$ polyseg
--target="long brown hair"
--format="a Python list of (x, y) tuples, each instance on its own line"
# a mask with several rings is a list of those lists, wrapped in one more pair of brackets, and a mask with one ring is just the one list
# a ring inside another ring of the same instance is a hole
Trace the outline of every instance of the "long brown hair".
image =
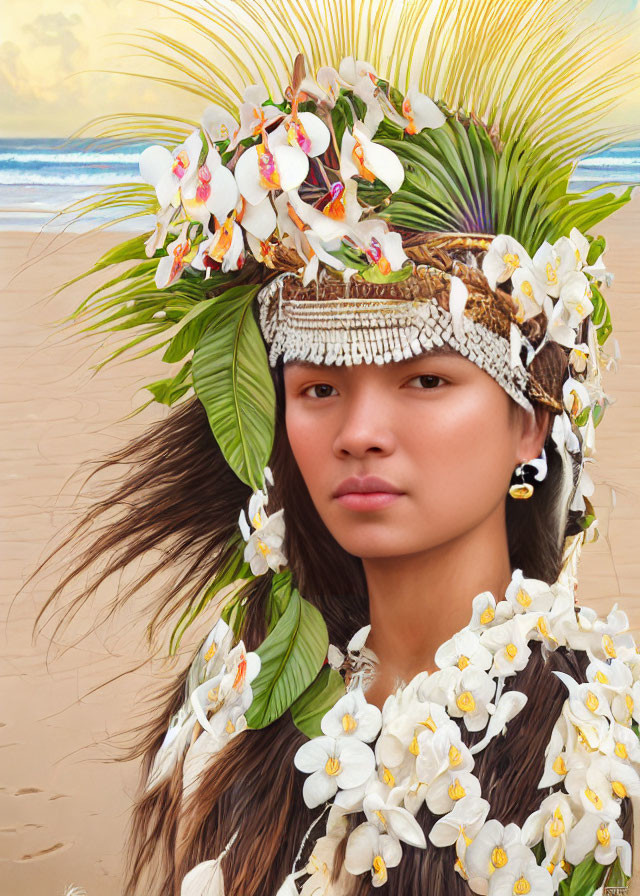
[[(109, 519), (90, 539), (43, 609), (44, 614), (76, 576), (106, 561), (68, 611), (73, 613), (110, 575), (128, 567), (136, 559), (158, 548), (158, 560), (148, 571), (114, 599), (113, 612), (139, 592), (155, 574), (167, 570), (177, 573), (162, 598), (147, 606), (151, 632), (159, 629), (226, 563), (225, 546), (237, 527), (238, 510), (246, 504), (250, 491), (231, 471), (211, 434), (205, 411), (193, 398), (174, 409), (147, 432), (107, 458), (99, 469), (127, 470), (117, 487), (96, 502), (58, 551), (78, 539), (101, 519)], [(227, 896), (273, 896), (292, 867), (306, 831), (321, 810), (308, 811), (301, 798), (303, 778), (293, 765), (293, 756), (304, 739), (287, 714), (264, 730), (242, 732), (204, 771), (197, 789), (184, 801), (182, 793), (182, 759), (169, 779), (139, 797), (133, 809), (125, 890), (126, 894), (179, 894), (181, 879), (196, 863), (217, 857), (237, 830), (237, 839), (223, 862)], [(343, 550), (319, 518), (292, 454), (285, 428), (283, 366), (280, 360), (273, 373), (276, 390), (276, 438), (270, 463), (276, 484), (270, 491), (269, 511), (283, 507), (287, 521), (286, 552), (298, 588), (324, 614), (331, 642), (342, 648), (356, 629), (369, 621), (367, 589), (361, 560)], [(546, 659), (536, 644), (526, 670), (508, 679), (505, 688), (516, 687), (529, 697), (526, 707), (509, 725), (509, 738), (498, 738), (477, 757), (475, 769), (495, 819), (521, 824), (545, 796), (536, 788), (543, 771), (544, 751), (566, 692), (551, 670), (558, 669), (584, 679), (584, 656), (560, 647)], [(564, 536), (578, 530), (566, 509), (566, 471), (550, 437), (545, 441), (549, 473), (528, 501), (507, 500), (507, 535), (512, 568), (521, 568), (526, 576), (554, 583), (560, 570)], [(405, 846), (402, 864), (390, 872), (391, 892), (463, 895), (469, 890), (454, 870), (455, 848), (437, 848), (428, 843), (425, 851)], [(142, 780), (144, 784), (170, 718), (184, 700), (184, 674), (180, 674), (160, 702), (156, 719), (139, 731), (132, 756), (142, 757)], [(248, 650), (255, 649), (265, 634), (265, 605), (270, 583), (269, 574), (257, 578), (248, 590), (248, 605), (243, 637)], [(354, 880), (351, 896), (370, 893), (368, 875)], [(418, 818), (427, 831), (435, 820), (423, 806)], [(470, 745), (480, 736), (463, 731), (463, 737)], [(630, 811), (625, 804), (625, 828), (630, 826)]]

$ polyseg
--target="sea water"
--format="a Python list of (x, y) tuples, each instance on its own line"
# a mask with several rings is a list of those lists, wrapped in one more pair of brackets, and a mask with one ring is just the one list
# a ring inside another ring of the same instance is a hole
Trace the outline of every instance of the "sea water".
[[(105, 187), (141, 182), (138, 165), (139, 156), (146, 144), (122, 146), (105, 143), (93, 146), (86, 140), (72, 140), (65, 142), (51, 138), (27, 139), (0, 139), (0, 229), (37, 231), (42, 230), (83, 232), (136, 211), (133, 207), (101, 209), (77, 218), (77, 212), (60, 215), (61, 211), (73, 203), (85, 201)], [(611, 181), (627, 184), (640, 184), (640, 140), (617, 144), (604, 152), (580, 159), (570, 182), (570, 190), (575, 191), (594, 188), (601, 193), (603, 183)], [(115, 229), (142, 232), (152, 229), (154, 222), (152, 215), (120, 221), (111, 225)]]

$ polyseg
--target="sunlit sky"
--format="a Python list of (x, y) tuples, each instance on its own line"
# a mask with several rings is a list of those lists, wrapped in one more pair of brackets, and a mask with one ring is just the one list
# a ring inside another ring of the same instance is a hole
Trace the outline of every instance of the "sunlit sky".
[[(167, 16), (137, 0), (32, 0), (22, 0), (11, 7), (11, 16), (4, 16), (0, 46), (0, 136), (67, 136), (91, 119), (101, 114), (125, 111), (178, 111), (176, 93), (140, 79), (87, 70), (116, 68), (122, 71), (140, 69), (141, 58), (123, 59), (128, 50), (117, 46), (115, 32), (132, 34), (139, 26), (165, 30)], [(637, 0), (593, 0), (594, 14), (614, 8), (628, 19), (635, 31), (640, 52), (640, 7)], [(640, 117), (640, 85), (628, 95), (628, 106), (615, 117), (615, 121), (627, 119), (630, 114)], [(196, 119), (204, 103), (194, 99), (187, 113)]]

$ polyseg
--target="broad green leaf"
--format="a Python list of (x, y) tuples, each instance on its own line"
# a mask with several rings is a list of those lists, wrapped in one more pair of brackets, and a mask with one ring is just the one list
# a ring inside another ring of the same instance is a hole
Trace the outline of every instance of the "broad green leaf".
[(246, 295), (246, 287), (240, 286), (228, 290), (220, 296), (216, 296), (198, 302), (184, 317), (181, 321), (179, 329), (172, 339), (162, 359), (170, 363), (180, 360), (190, 351), (194, 349), (215, 313), (215, 306), (220, 297), (233, 298), (232, 294), (241, 299)]
[(281, 716), (297, 699), (315, 679), (325, 660), (328, 647), (328, 636), (325, 622), (320, 612), (294, 589), (284, 613), (256, 651), (261, 658), (261, 671), (253, 683), (253, 701), (246, 715), (248, 725), (252, 728), (263, 728)]
[(268, 634), (272, 631), (275, 626), (286, 610), (291, 598), (292, 588), (292, 574), (290, 569), (286, 569), (272, 576), (271, 589), (268, 602)]
[(329, 666), (325, 665), (315, 680), (291, 706), (291, 712), (294, 723), (308, 738), (318, 736), (322, 733), (320, 725), (322, 718), (345, 692), (344, 682), (340, 674)]
[(217, 299), (209, 326), (196, 347), (192, 361), (195, 392), (205, 408), (212, 431), (227, 462), (241, 480), (255, 489), (262, 488), (264, 467), (268, 464), (273, 444), (275, 421), (275, 393), (266, 351), (258, 325), (254, 317), (253, 301), (258, 290), (260, 285), (227, 291)]
[(597, 862), (594, 855), (590, 854), (579, 864), (574, 867), (570, 875), (561, 884), (558, 891), (559, 896), (593, 896), (593, 893), (598, 889), (606, 871), (605, 867)]

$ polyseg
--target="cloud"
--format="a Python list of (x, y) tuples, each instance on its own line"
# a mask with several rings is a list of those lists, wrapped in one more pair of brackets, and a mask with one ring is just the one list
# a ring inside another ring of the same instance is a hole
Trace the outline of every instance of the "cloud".
[(52, 13), (40, 14), (29, 23), (23, 26), (23, 31), (29, 36), (32, 46), (47, 46), (59, 49), (59, 62), (62, 69), (69, 72), (74, 69), (73, 56), (84, 47), (73, 31), (82, 25), (82, 17), (77, 13), (68, 16), (63, 13)]

